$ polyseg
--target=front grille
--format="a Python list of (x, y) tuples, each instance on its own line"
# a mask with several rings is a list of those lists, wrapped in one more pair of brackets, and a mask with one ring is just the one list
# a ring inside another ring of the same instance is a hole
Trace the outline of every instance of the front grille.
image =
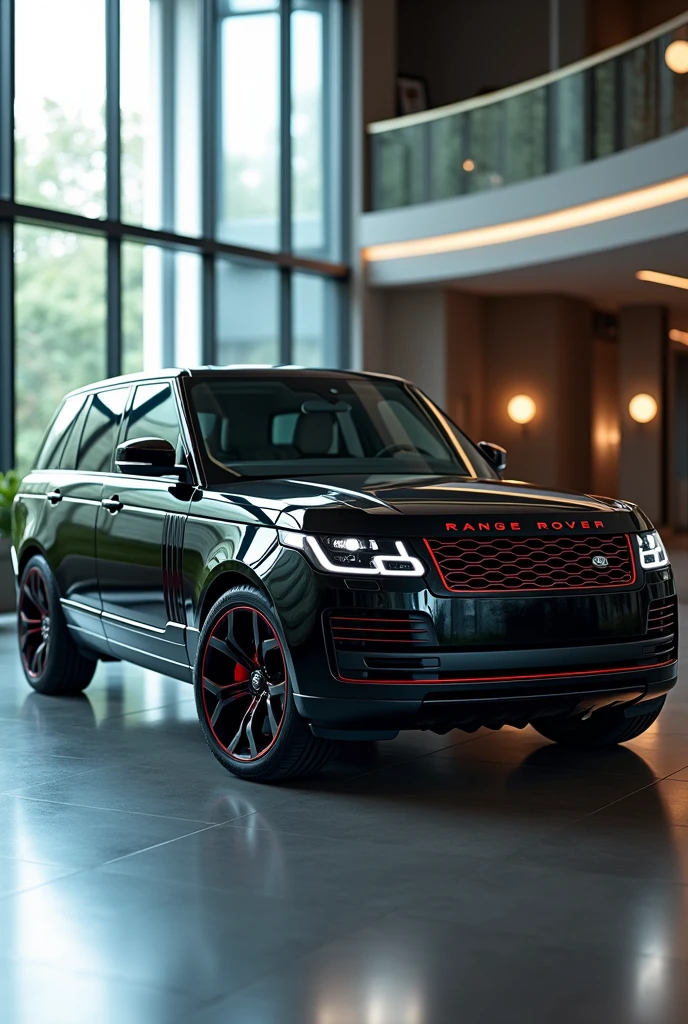
[(372, 611), (337, 612), (330, 615), (330, 627), (335, 649), (392, 651), (395, 646), (405, 650), (426, 646), (435, 646), (437, 642), (432, 621), (426, 613), (402, 612), (390, 611), (378, 612)]
[[(629, 586), (635, 582), (636, 574), (631, 541), (627, 535), (607, 536), (502, 537), (447, 539), (426, 539), (425, 543), (445, 587), (454, 592), (484, 592), (562, 590)], [(592, 561), (597, 555), (607, 559), (607, 565), (598, 568)]]
[(655, 600), (650, 603), (648, 611), (647, 628), (647, 632), (657, 636), (675, 633), (677, 613), (676, 597)]

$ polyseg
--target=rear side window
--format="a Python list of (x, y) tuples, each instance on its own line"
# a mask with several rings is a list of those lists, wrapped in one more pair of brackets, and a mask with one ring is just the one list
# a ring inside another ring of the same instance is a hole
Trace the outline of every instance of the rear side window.
[(60, 459), (71, 430), (85, 399), (84, 395), (77, 395), (67, 399), (59, 410), (52, 423), (39, 453), (35, 467), (37, 469), (58, 468), (60, 464)]
[(133, 440), (139, 438), (159, 438), (169, 441), (180, 456), (180, 425), (176, 402), (168, 383), (139, 385), (136, 389), (135, 395), (127, 419), (126, 440)]
[(114, 450), (118, 437), (120, 423), (129, 392), (128, 386), (98, 393), (93, 396), (88, 412), (84, 429), (79, 447), (79, 454), (76, 468), (83, 471), (98, 472), (110, 472)]
[(80, 438), (82, 434), (87, 411), (89, 407), (88, 395), (86, 399), (83, 403), (75, 421), (67, 434), (59, 462), (59, 469), (74, 470), (76, 467), (76, 463)]

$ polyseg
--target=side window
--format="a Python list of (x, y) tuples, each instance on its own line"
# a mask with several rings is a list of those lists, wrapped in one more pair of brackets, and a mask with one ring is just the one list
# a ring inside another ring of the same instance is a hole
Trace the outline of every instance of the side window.
[(120, 420), (125, 407), (129, 391), (128, 386), (101, 392), (94, 395), (89, 408), (81, 441), (76, 469), (93, 472), (107, 472), (111, 471), (113, 454), (118, 435)]
[(169, 384), (140, 384), (136, 389), (134, 400), (128, 413), (125, 439), (130, 440), (147, 437), (164, 439), (173, 445), (179, 458), (181, 444), (180, 425), (176, 402)]
[(61, 454), (59, 464), (59, 469), (74, 470), (76, 466), (79, 444), (83, 429), (86, 416), (90, 403), (88, 396), (83, 403), (76, 419), (67, 435), (64, 447)]
[(67, 399), (59, 410), (50, 427), (40, 451), (35, 465), (35, 469), (58, 468), (60, 463), (60, 457), (73, 425), (84, 402), (85, 396), (79, 395)]

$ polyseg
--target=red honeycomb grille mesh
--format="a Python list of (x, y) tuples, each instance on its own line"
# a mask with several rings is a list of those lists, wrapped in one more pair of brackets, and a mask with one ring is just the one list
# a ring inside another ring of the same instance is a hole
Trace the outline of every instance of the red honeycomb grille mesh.
[[(446, 588), (451, 591), (474, 592), (524, 591), (613, 587), (628, 586), (635, 582), (636, 574), (630, 538), (626, 535), (606, 536), (505, 537), (446, 539), (426, 539), (425, 544)], [(608, 561), (606, 566), (598, 567), (593, 562), (594, 556), (602, 556)]]

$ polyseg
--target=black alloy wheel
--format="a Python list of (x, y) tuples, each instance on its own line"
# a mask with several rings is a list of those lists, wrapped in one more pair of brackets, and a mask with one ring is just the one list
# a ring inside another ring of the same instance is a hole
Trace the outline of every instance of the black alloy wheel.
[(287, 671), (280, 641), (267, 618), (254, 607), (238, 605), (227, 610), (215, 623), (207, 639), (202, 663), (202, 686), (204, 710), (212, 734), (227, 756), (243, 761), (254, 761), (264, 755), (274, 743), (282, 726), (285, 711)]
[(215, 757), (232, 773), (243, 778), (268, 782), (310, 774), (323, 767), (335, 745), (313, 736), (307, 723), (299, 716), (293, 700), (290, 661), (281, 627), (267, 599), (256, 589), (246, 586), (230, 590), (211, 608), (200, 634), (194, 677), (197, 710), (206, 739)]
[(20, 591), (18, 609), (20, 652), (25, 673), (32, 680), (39, 680), (44, 671), (49, 652), (51, 623), (47, 590), (45, 580), (40, 570), (34, 566), (26, 574)]
[(71, 634), (63, 613), (56, 584), (48, 563), (42, 555), (35, 555), (28, 560), (20, 577), (17, 614), (19, 644), (22, 668), (29, 684), (40, 693), (58, 695), (71, 695), (81, 693), (91, 681), (97, 665), (97, 660), (82, 653)]

